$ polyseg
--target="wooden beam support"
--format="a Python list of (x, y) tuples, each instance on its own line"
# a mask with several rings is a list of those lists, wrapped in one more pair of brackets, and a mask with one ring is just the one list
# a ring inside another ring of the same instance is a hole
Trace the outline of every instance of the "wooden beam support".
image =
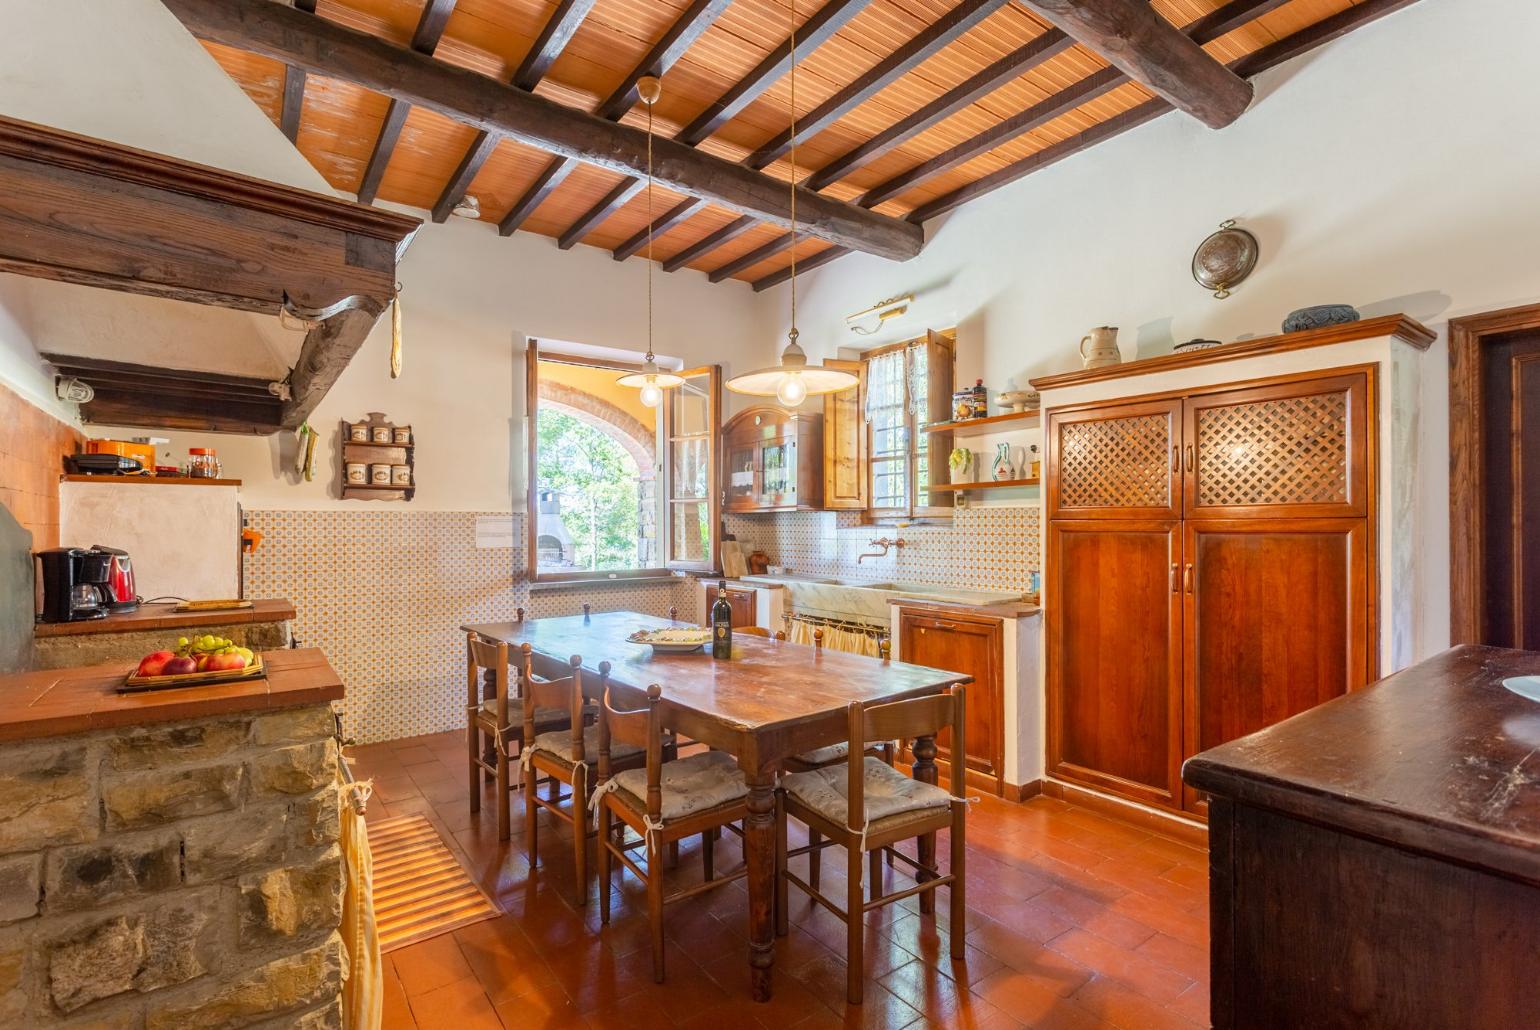
[[(849, 253), (849, 249), (838, 246), (831, 246), (797, 262), (797, 270), (799, 274), (817, 268)], [(754, 281), (751, 285), (754, 292), (762, 292), (791, 278), (791, 266), (789, 265)]]
[(713, 270), (708, 275), (710, 282), (716, 283), (728, 278), (770, 257), (787, 250), (794, 240), (794, 233), (787, 232)]
[[(789, 36), (750, 72), (672, 138), (693, 148), (701, 143), (763, 93), (790, 69), (791, 41)], [(796, 41), (799, 56), (811, 53), (865, 7), (872, 0), (828, 0), (825, 4), (797, 30)], [(560, 237), (559, 244), (564, 250), (570, 248), (637, 194), (644, 185), (639, 178), (630, 177), (618, 184), (606, 196), (572, 222)]]
[(726, 242), (739, 236), (751, 229), (758, 223), (752, 216), (742, 216), (675, 254), (662, 263), (665, 271), (674, 272)]
[(466, 194), (479, 171), (495, 150), (499, 142), (498, 134), (482, 129), (477, 134), (431, 211), (432, 220), (436, 223), (444, 223)]
[(307, 76), (306, 70), (289, 65), (285, 69), (280, 117), (280, 129), (291, 143), (296, 143), (300, 126)]
[[(651, 233), (654, 239), (669, 231), (672, 227), (687, 219), (706, 206), (704, 202), (696, 198), (690, 197), (681, 201), (668, 211), (659, 216), (652, 222)], [(646, 225), (612, 252), (613, 258), (618, 261), (626, 259), (640, 252), (645, 248), (649, 233), (648, 227)]]
[(1022, 0), (1023, 4), (1039, 13), (1130, 77), (1212, 128), (1223, 128), (1245, 112), (1252, 99), (1252, 86), (1210, 55), (1157, 12), (1146, 0)]
[[(392, 98), (389, 103), (382, 126), (360, 181), (357, 196), (359, 203), (372, 203), (377, 195), (378, 189), (411, 107), (409, 103)], [(432, 54), (436, 48), (457, 0), (427, 0), (411, 41), (412, 49), (425, 54)]]
[(1075, 42), (1059, 30), (1048, 30), (985, 68), (913, 113), (827, 164), (803, 180), (809, 189), (821, 190), (859, 169), (890, 150), (948, 118), (1030, 70), (1072, 47)]
[(670, 69), (731, 4), (732, 0), (695, 0), (676, 20), (625, 79), (599, 107), (597, 113), (606, 120), (619, 121), (639, 100), (637, 84), (641, 78), (650, 75), (661, 77)]
[[(348, 81), (494, 133), (503, 133), (556, 154), (634, 176), (646, 169), (647, 136), (639, 129), (606, 121), (362, 33), (261, 0), (163, 0), (195, 35)], [(666, 138), (653, 144), (655, 177), (662, 186), (789, 228), (790, 192), (777, 180)], [(900, 261), (918, 253), (924, 237), (916, 226), (871, 212), (801, 189), (798, 204), (808, 235)]]
[(520, 89), (531, 90), (542, 80), (593, 7), (597, 0), (560, 0), (513, 76), (513, 84)]
[(576, 166), (577, 162), (555, 157), (547, 165), (525, 193), (499, 223), (500, 235), (508, 236), (517, 230), (523, 223), (565, 179)]
[(1259, 50), (1236, 62), (1234, 67), (1238, 74), (1250, 77), (1334, 40), (1363, 25), (1411, 5), (1417, 0), (1362, 0), (1360, 2)]
[(940, 51), (1005, 5), (1008, 0), (965, 0), (927, 27), (812, 111), (796, 120), (796, 140), (790, 126), (754, 152), (744, 163), (755, 169), (763, 169), (790, 151), (793, 144), (816, 135)]
[(288, 381), (291, 396), (282, 404), (280, 424), (283, 429), (296, 429), (306, 420), (339, 377), (360, 348), (383, 310), (383, 306), (371, 304), (366, 307), (344, 311), (314, 326), (308, 331)]

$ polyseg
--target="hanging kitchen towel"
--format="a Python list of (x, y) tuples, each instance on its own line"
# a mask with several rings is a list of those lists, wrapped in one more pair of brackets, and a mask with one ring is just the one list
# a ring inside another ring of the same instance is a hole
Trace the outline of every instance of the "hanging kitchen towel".
[(347, 972), (343, 984), (344, 1025), (352, 1030), (378, 1030), (382, 1023), (383, 993), (382, 961), (373, 901), (373, 865), (365, 819), (351, 802), (355, 795), (366, 801), (372, 789), (372, 781), (339, 784), (341, 799), (341, 840), (346, 876), (341, 927), (347, 954)]

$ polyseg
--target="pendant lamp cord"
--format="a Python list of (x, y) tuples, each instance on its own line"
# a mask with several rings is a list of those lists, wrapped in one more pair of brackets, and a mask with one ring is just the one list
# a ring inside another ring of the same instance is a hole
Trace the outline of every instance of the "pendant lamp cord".
[(646, 290), (647, 300), (647, 347), (646, 362), (650, 365), (655, 359), (653, 353), (653, 297), (652, 293), (653, 261), (653, 112), (655, 101), (647, 103), (647, 211), (648, 219), (646, 264), (647, 268)]
[(789, 155), (791, 183), (790, 214), (791, 224), (790, 301), (791, 315), (790, 342), (795, 343), (799, 335), (796, 316), (796, 261), (797, 209), (797, 150), (796, 93), (797, 71), (796, 26), (796, 0), (789, 0), (791, 28), (789, 39), (790, 79), (790, 106), (791, 110)]

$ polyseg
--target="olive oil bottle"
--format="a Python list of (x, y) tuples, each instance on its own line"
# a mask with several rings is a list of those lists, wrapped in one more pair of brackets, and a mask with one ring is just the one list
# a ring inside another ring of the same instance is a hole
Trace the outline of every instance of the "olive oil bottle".
[(712, 632), (712, 656), (716, 659), (730, 659), (732, 646), (732, 609), (727, 597), (726, 581), (722, 579), (719, 583), (717, 598), (711, 610), (710, 621)]

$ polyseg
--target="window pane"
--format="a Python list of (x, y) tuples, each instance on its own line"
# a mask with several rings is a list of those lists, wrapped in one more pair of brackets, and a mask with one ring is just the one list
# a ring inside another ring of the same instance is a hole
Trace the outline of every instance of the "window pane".
[(671, 503), (672, 523), (672, 554), (675, 561), (709, 562), (711, 550), (710, 535), (710, 507), (707, 501), (681, 501)]
[(644, 490), (643, 471), (619, 438), (620, 430), (552, 408), (542, 407), (537, 411), (538, 457), (536, 550), (539, 572), (564, 573), (625, 570), (646, 567), (654, 562), (651, 510), (651, 467)]
[(673, 420), (672, 433), (677, 436), (702, 435), (710, 432), (710, 415), (707, 391), (708, 384), (704, 376), (686, 380), (686, 384), (666, 392), (673, 406), (672, 416)]
[(676, 440), (672, 446), (672, 495), (677, 499), (704, 498), (708, 497), (710, 463), (709, 442), (705, 437)]

